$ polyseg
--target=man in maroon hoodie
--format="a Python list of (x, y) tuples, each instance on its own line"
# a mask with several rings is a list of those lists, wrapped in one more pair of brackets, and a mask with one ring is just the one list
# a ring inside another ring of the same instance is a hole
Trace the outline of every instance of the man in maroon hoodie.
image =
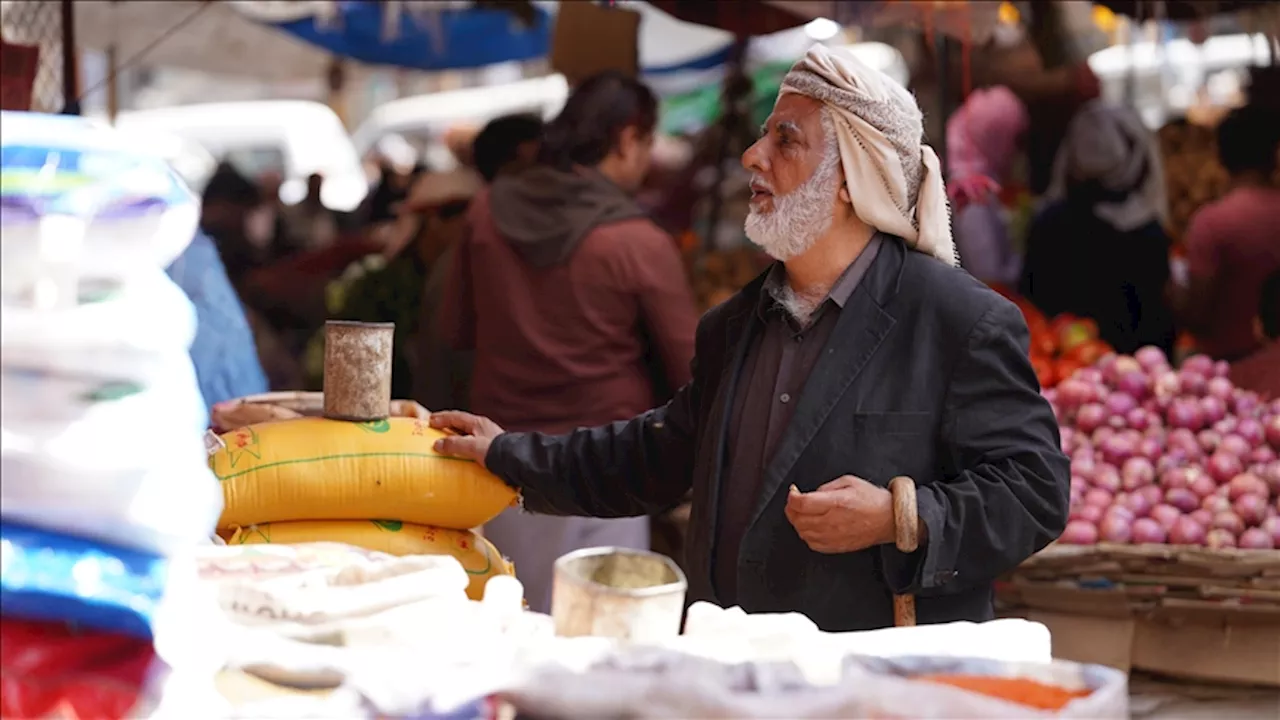
[[(668, 399), (668, 393), (689, 381), (697, 313), (676, 243), (644, 214), (632, 197), (648, 171), (657, 116), (656, 98), (642, 83), (612, 72), (586, 79), (572, 94), (561, 114), (547, 126), (537, 166), (497, 180), (471, 203), (469, 236), (457, 249), (452, 277), (442, 302), (440, 326), (444, 340), (458, 350), (475, 350), (470, 409), (510, 429), (556, 433), (628, 419)], [(648, 518), (600, 519), (540, 516), (513, 509), (485, 526), (486, 536), (514, 562), (532, 610), (549, 610), (552, 565), (558, 556), (579, 548), (605, 545), (648, 548)]]

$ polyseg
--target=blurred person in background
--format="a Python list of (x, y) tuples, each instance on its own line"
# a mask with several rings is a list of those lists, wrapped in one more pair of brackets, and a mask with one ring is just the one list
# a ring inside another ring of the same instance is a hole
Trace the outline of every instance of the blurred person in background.
[(1255, 334), (1262, 347), (1245, 358), (1231, 364), (1230, 378), (1235, 385), (1271, 398), (1280, 398), (1280, 272), (1275, 272), (1261, 285), (1260, 302), (1255, 321)]
[(313, 173), (307, 177), (307, 193), (303, 200), (293, 206), (284, 206), (283, 210), (285, 234), (285, 254), (297, 252), (317, 250), (330, 246), (337, 240), (340, 228), (337, 214), (325, 206), (321, 199), (324, 177), (318, 173)]
[(1231, 189), (1224, 197), (1201, 208), (1193, 216), (1184, 238), (1187, 255), (1187, 284), (1173, 286), (1171, 294), (1181, 323), (1195, 336), (1200, 350), (1217, 359), (1232, 361), (1240, 359), (1260, 348), (1253, 330), (1253, 320), (1264, 280), (1280, 269), (1280, 190), (1273, 182), (1280, 142), (1280, 115), (1274, 110), (1253, 105), (1230, 112), (1217, 129), (1219, 160), (1230, 177)]
[(535, 114), (514, 114), (497, 118), (489, 122), (475, 138), (470, 152), (475, 168), (487, 183), (491, 183), (500, 176), (516, 174), (535, 164), (540, 150), (544, 122)]
[(1175, 335), (1173, 315), (1165, 300), (1171, 242), (1161, 223), (1167, 213), (1164, 178), (1155, 139), (1135, 111), (1095, 101), (1082, 108), (1071, 121), (1056, 159), (1047, 198), (1049, 204), (1032, 220), (1020, 292), (1049, 317), (1067, 312), (1097, 322), (1101, 338), (1120, 353), (1130, 353), (1145, 345), (1154, 345), (1171, 354)]
[[(461, 169), (446, 173), (428, 173), (418, 178), (405, 200), (398, 204), (398, 217), (387, 245), (379, 252), (371, 254), (351, 265), (325, 289), (325, 299), (331, 319), (365, 322), (395, 322), (392, 365), (392, 395), (396, 398), (411, 398), (415, 383), (415, 376), (420, 367), (415, 359), (424, 288), (430, 273), (445, 250), (457, 242), (465, 231), (465, 216), (468, 205), (481, 185), (472, 171)], [(323, 379), (324, 333), (321, 327), (308, 343), (306, 365), (309, 386), (318, 390)]]
[(442, 139), (443, 143), (456, 160), (460, 166), (474, 169), (475, 165), (472, 154), (474, 141), (481, 128), (464, 123), (449, 128), (443, 135)]
[(953, 203), (953, 229), (956, 245), (963, 267), (976, 278), (988, 284), (1016, 287), (1021, 271), (1021, 258), (1014, 248), (1005, 214), (998, 197), (1001, 187), (1008, 182), (1020, 139), (1028, 125), (1028, 112), (1015, 94), (1006, 87), (975, 90), (947, 122), (948, 186)]
[(427, 171), (427, 167), (417, 161), (419, 152), (400, 135), (391, 134), (384, 137), (377, 142), (371, 158), (366, 161), (367, 171), (372, 170), (376, 175), (373, 188), (354, 215), (359, 224), (365, 228), (395, 221), (396, 205), (405, 198), (414, 181)]
[(267, 263), (276, 260), (281, 256), (280, 240), (285, 235), (285, 224), (282, 212), (283, 205), (279, 196), (283, 178), (278, 171), (266, 171), (259, 176), (257, 184), (259, 189), (259, 204), (251, 211), (247, 220), (247, 234), (249, 240)]
[(261, 200), (259, 189), (227, 162), (218, 165), (203, 191), (200, 227), (213, 241), (230, 282), (239, 290), (245, 274), (262, 263), (266, 256), (250, 238), (249, 219)]
[(397, 207), (407, 196), (410, 189), (418, 179), (427, 173), (427, 167), (422, 164), (414, 165), (406, 172), (401, 172), (392, 162), (382, 158), (378, 164), (379, 179), (357, 214), (366, 228), (375, 227), (387, 223), (393, 223), (397, 218)]
[(207, 409), (227, 400), (268, 391), (269, 386), (260, 361), (254, 335), (238, 296), (230, 281), (213, 239), (198, 230), (193, 240), (167, 270), (169, 276), (186, 294), (194, 306), (197, 317), (197, 332), (189, 352), (194, 366), (200, 390)]
[[(473, 357), (470, 351), (452, 349), (440, 334), (440, 308), (454, 263), (455, 242), (450, 242), (443, 248), (439, 258), (432, 266), (423, 289), (416, 347), (415, 370), (412, 397), (427, 408), (469, 408)], [(497, 178), (518, 174), (535, 163), (540, 149), (543, 122), (537, 115), (518, 114), (499, 117), (489, 122), (476, 136), (469, 153), (485, 185), (490, 187)]]
[[(469, 234), (457, 250), (440, 317), (442, 336), (454, 349), (475, 351), (470, 408), (512, 429), (554, 433), (626, 419), (666, 400), (671, 389), (689, 382), (697, 313), (676, 243), (644, 214), (633, 198), (649, 168), (657, 120), (657, 100), (646, 85), (612, 71), (589, 78), (574, 90), (560, 115), (545, 127), (538, 164), (517, 174), (501, 176), (472, 203)], [(649, 547), (648, 518), (598, 519), (536, 515), (512, 508), (485, 526), (485, 535), (514, 562), (531, 608), (544, 613), (549, 609), (553, 562), (564, 553), (592, 546)]]
[[(1053, 169), (1073, 117), (1085, 106), (1101, 97), (1101, 82), (1073, 42), (1074, 35), (1067, 18), (1072, 2), (1039, 2), (1024, 6), (1030, 13), (1025, 41), (1004, 49), (995, 49), (987, 58), (990, 64), (986, 76), (989, 83), (1004, 85), (1014, 91), (1028, 108), (1029, 122), (1025, 143), (1028, 160), (1028, 184), (1033, 196), (1047, 193), (1053, 180)], [(960, 67), (962, 63), (953, 63), (951, 67)]]

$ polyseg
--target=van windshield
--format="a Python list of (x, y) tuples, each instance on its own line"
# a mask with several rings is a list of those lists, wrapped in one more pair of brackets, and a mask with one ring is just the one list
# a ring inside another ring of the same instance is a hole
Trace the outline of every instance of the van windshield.
[(267, 173), (272, 173), (283, 177), (287, 176), (287, 170), (286, 159), (282, 149), (278, 146), (244, 146), (228, 149), (225, 153), (223, 159), (230, 164), (245, 177), (252, 178), (258, 178)]

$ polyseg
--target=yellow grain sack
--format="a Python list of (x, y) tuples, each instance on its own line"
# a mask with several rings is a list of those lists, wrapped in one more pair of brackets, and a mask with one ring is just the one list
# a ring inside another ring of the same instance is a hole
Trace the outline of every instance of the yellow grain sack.
[(363, 424), (308, 417), (248, 426), (221, 436), (225, 446), (209, 457), (210, 467), (221, 482), (225, 506), (218, 527), (246, 526), (268, 522), (300, 520), (357, 520), (381, 518), (454, 529), (469, 529), (481, 525), (515, 502), (516, 492), (475, 462), (438, 455), (431, 446), (443, 433), (414, 418), (393, 418)]
[(497, 575), (514, 575), (514, 569), (491, 543), (470, 531), (448, 529), (381, 520), (364, 521), (298, 521), (261, 524), (222, 532), (229, 545), (260, 544), (295, 544), (315, 542), (336, 542), (398, 556), (444, 554), (454, 556), (460, 563), (471, 579), (466, 594), (473, 600), (482, 599), (484, 587), (489, 577)]

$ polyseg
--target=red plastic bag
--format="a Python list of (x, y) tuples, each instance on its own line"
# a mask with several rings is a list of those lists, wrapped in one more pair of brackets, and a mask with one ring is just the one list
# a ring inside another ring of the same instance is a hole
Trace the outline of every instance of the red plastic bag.
[(40, 718), (113, 719), (126, 717), (136, 706), (153, 665), (154, 650), (150, 642), (125, 635), (93, 631), (79, 633), (57, 622), (37, 622), (3, 619), (0, 623), (0, 718)]

